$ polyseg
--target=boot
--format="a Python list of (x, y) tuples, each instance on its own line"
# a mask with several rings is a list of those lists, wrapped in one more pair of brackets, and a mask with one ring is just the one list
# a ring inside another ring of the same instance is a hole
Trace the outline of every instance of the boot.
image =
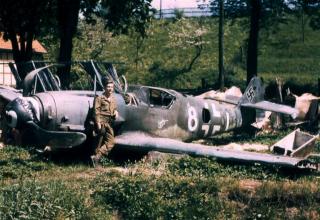
[(91, 165), (93, 168), (100, 167), (101, 167), (100, 158), (98, 156), (94, 155), (93, 155), (90, 157), (91, 161)]

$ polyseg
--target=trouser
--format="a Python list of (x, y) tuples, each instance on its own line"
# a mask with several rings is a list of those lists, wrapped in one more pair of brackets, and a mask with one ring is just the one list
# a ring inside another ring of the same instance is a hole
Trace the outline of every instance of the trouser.
[(102, 126), (101, 131), (98, 136), (98, 141), (97, 146), (95, 152), (97, 157), (100, 158), (103, 156), (107, 156), (114, 146), (115, 141), (114, 138), (114, 133), (113, 129), (110, 125), (109, 123), (103, 123)]

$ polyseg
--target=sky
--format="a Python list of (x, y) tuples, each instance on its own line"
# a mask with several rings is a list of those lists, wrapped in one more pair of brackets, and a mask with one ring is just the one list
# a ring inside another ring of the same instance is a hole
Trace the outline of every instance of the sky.
[(197, 5), (203, 3), (208, 2), (208, 0), (153, 0), (151, 4), (152, 6), (153, 7), (159, 10), (160, 8), (160, 1), (162, 1), (162, 9), (182, 8), (189, 8), (197, 7)]

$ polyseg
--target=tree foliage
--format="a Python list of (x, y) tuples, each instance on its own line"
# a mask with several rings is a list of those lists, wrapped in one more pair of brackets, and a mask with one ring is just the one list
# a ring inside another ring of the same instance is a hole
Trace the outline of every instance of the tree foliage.
[(72, 56), (74, 60), (101, 60), (106, 58), (104, 57), (112, 57), (112, 51), (110, 51), (110, 47), (116, 47), (119, 43), (115, 36), (112, 36), (112, 32), (105, 30), (105, 23), (101, 18), (93, 17), (95, 21), (94, 24), (81, 20), (78, 25), (78, 33), (74, 42), (74, 48)]
[[(128, 1), (124, 0), (119, 1), (113, 0), (104, 0), (100, 1), (92, 0), (87, 1), (75, 0), (60, 0), (60, 4), (58, 4), (59, 13), (60, 35), (60, 40), (61, 38), (59, 61), (68, 63), (71, 59), (72, 49), (73, 48), (72, 41), (76, 31), (79, 11), (81, 8), (88, 21), (96, 23), (91, 15), (94, 13), (105, 20), (105, 27), (117, 34), (118, 33), (128, 33), (129, 28), (133, 27), (135, 31), (141, 34), (144, 38), (146, 35), (145, 27), (150, 17), (150, 4), (151, 0), (132, 0)], [(59, 75), (62, 80), (62, 85), (64, 88), (68, 88), (70, 81), (70, 64), (59, 70)], [(70, 5), (69, 10), (63, 7), (66, 3)]]
[[(17, 64), (31, 60), (33, 51), (32, 48), (32, 42), (36, 36), (40, 35), (40, 28), (47, 20), (48, 14), (52, 14), (52, 8), (53, 0), (44, 1), (40, 0), (29, 0), (9, 1), (1, 0), (0, 5), (0, 29), (2, 32), (4, 40), (10, 40), (12, 45), (13, 51), (13, 58)], [(25, 74), (23, 71), (20, 78), (24, 78)], [(17, 65), (18, 69), (21, 66)]]
[(107, 29), (112, 30), (116, 34), (125, 33), (123, 34), (128, 34), (130, 27), (133, 27), (136, 32), (140, 34), (144, 37), (146, 36), (146, 27), (152, 16), (151, 11), (152, 13), (151, 6), (151, 0), (102, 0), (100, 3), (100, 10), (97, 11), (99, 16), (105, 19)]
[[(32, 41), (36, 36), (41, 35), (41, 30), (51, 34), (56, 34), (60, 40), (60, 48), (58, 57), (58, 61), (68, 64), (71, 60), (73, 45), (73, 38), (77, 32), (77, 28), (80, 12), (85, 20), (92, 23), (96, 22), (93, 15), (94, 13), (104, 18), (106, 27), (116, 33), (127, 33), (130, 27), (134, 27), (134, 30), (144, 37), (146, 36), (145, 26), (150, 18), (150, 4), (151, 0), (133, 0), (127, 1), (105, 0), (101, 1), (95, 0), (51, 0), (47, 1), (35, 0), (22, 0), (10, 2), (2, 0), (0, 6), (0, 28), (6, 40), (11, 40), (14, 59), (16, 63), (26, 62), (32, 59)], [(58, 71), (63, 87), (67, 89), (70, 81), (70, 65), (67, 65)], [(25, 78), (25, 72), (19, 71), (21, 78)]]

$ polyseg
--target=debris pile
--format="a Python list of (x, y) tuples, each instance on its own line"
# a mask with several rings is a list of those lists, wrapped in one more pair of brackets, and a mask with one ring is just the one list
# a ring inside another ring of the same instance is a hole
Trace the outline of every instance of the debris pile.
[(240, 89), (241, 88), (235, 87), (237, 86), (232, 86), (224, 92), (218, 91), (220, 90), (214, 91), (216, 90), (211, 90), (195, 97), (204, 99), (206, 98), (223, 99), (227, 99), (227, 97), (231, 96), (235, 97), (239, 97), (239, 99), (242, 95), (242, 93)]
[(299, 110), (299, 114), (297, 118), (297, 119), (302, 120), (316, 120), (316, 119), (318, 112), (318, 103), (320, 99), (320, 97), (317, 97), (309, 93), (305, 93), (301, 95), (302, 96), (292, 95), (296, 98), (295, 107), (295, 108)]

